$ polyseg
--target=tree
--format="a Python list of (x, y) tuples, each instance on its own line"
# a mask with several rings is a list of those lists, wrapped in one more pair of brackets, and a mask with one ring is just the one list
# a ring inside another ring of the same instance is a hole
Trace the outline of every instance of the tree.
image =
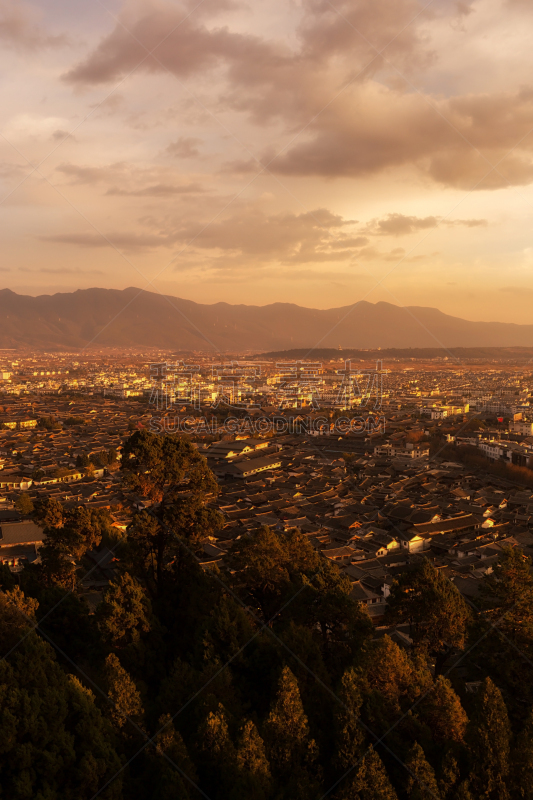
[(225, 708), (220, 702), (215, 711), (209, 712), (199, 728), (199, 749), (202, 755), (202, 771), (209, 796), (213, 796), (223, 798), (227, 797), (234, 784), (235, 776), (235, 749), (229, 734), (229, 730)]
[(266, 756), (264, 743), (255, 725), (251, 720), (247, 720), (240, 729), (236, 751), (236, 760), (237, 774), (233, 794), (234, 798), (251, 797), (261, 800), (269, 796), (271, 785), (271, 776), (269, 763)]
[(195, 768), (190, 758), (181, 734), (176, 730), (169, 714), (163, 714), (158, 721), (158, 731), (154, 739), (154, 748), (147, 748), (147, 767), (144, 777), (144, 790), (142, 796), (149, 800), (187, 800), (192, 794), (196, 795), (196, 791), (189, 792), (191, 788), (196, 786), (198, 779)]
[(428, 726), (435, 741), (440, 745), (452, 742), (463, 743), (468, 719), (459, 698), (453, 689), (450, 681), (446, 678), (439, 676), (434, 686), (419, 705), (418, 714)]
[(319, 636), (324, 660), (333, 676), (337, 677), (351, 663), (366, 639), (372, 636), (373, 628), (370, 618), (357, 602), (350, 597), (353, 587), (346, 575), (341, 574), (337, 567), (325, 559), (321, 559), (314, 569), (307, 569), (300, 579), (307, 586), (291, 603), (288, 613), (297, 623), (305, 625), (315, 636)]
[(370, 747), (358, 767), (355, 778), (352, 782), (352, 793), (345, 796), (351, 799), (357, 797), (361, 800), (397, 800), (397, 795), (390, 781), (382, 761), (378, 754)]
[(289, 591), (292, 595), (302, 583), (301, 577), (304, 573), (316, 571), (320, 564), (319, 557), (305, 537), (295, 530), (283, 535), (264, 526), (256, 533), (248, 537), (243, 537), (235, 542), (230, 549), (228, 556), (228, 565), (234, 576), (234, 584), (248, 604), (259, 610), (264, 619), (269, 619), (279, 610), (283, 598)]
[(517, 737), (515, 745), (512, 751), (511, 787), (512, 789), (511, 796), (520, 800), (533, 800), (533, 785), (531, 778), (533, 771), (533, 711), (531, 711), (522, 730)]
[(97, 611), (98, 623), (105, 639), (115, 646), (122, 647), (137, 642), (142, 633), (147, 633), (150, 629), (151, 604), (139, 582), (127, 572), (118, 576), (111, 582)]
[(290, 787), (295, 796), (301, 797), (305, 792), (310, 792), (314, 782), (313, 770), (318, 756), (318, 751), (315, 741), (311, 738), (308, 720), (302, 705), (297, 679), (286, 665), (282, 670), (278, 684), (277, 692), (269, 714), (264, 724), (264, 733), (267, 750), (272, 769), (278, 780)]
[(2, 658), (6, 655), (36, 623), (35, 615), (39, 605), (38, 601), (24, 595), (17, 585), (5, 591), (0, 591), (0, 651)]
[(133, 680), (123, 667), (115, 654), (111, 653), (105, 660), (105, 674), (107, 686), (107, 694), (112, 704), (109, 715), (118, 729), (124, 727), (129, 720), (138, 726), (142, 724), (144, 713), (140, 694)]
[(41, 560), (41, 568), (45, 583), (49, 586), (59, 586), (69, 589), (73, 589), (76, 583), (77, 562), (82, 557), (86, 550), (83, 538), (77, 531), (71, 528), (63, 527), (59, 528), (46, 528), (46, 538), (39, 552)]
[(415, 568), (404, 573), (394, 582), (388, 601), (387, 615), (391, 623), (408, 622), (415, 647), (424, 647), (436, 656), (436, 670), (439, 671), (451, 648), (464, 646), (466, 628), (471, 616), (469, 609), (459, 592), (450, 580), (431, 564), (427, 559), (423, 559)]
[(15, 503), (15, 507), (20, 513), (24, 515), (28, 515), (34, 510), (34, 506), (30, 496), (27, 492), (22, 492), (17, 499)]
[(36, 503), (36, 516), (46, 528), (57, 528), (63, 526), (64, 516), (64, 510), (62, 504), (57, 500), (53, 498), (47, 498)]
[(93, 695), (73, 676), (66, 675), (57, 662), (51, 647), (31, 632), (8, 658), (0, 661), (0, 747), (2, 766), (0, 773), (0, 794), (13, 800), (45, 797), (49, 800), (89, 800), (97, 794), (105, 800), (120, 800), (122, 796), (120, 768), (121, 762), (115, 749), (112, 729), (95, 704)]
[(476, 698), (475, 708), (467, 730), (467, 740), (469, 753), (471, 785), (474, 795), (482, 800), (506, 800), (509, 796), (507, 785), (509, 770), (510, 740), (511, 731), (506, 708), (500, 691), (490, 679), (486, 677)]
[(342, 678), (338, 693), (340, 703), (335, 712), (334, 723), (334, 739), (335, 761), (341, 774), (356, 764), (364, 750), (365, 737), (361, 723), (359, 719), (361, 711), (362, 700), (359, 683), (358, 676), (354, 669), (347, 669)]
[(423, 749), (415, 742), (410, 752), (406, 765), (409, 775), (407, 782), (407, 789), (409, 800), (440, 800), (441, 797), (434, 770), (426, 759)]
[(444, 754), (441, 765), (439, 781), (439, 787), (442, 797), (451, 797), (455, 794), (454, 789), (460, 775), (459, 765), (456, 757), (457, 753), (453, 749), (448, 749)]
[(191, 546), (195, 547), (204, 539), (223, 526), (224, 522), (224, 516), (216, 510), (205, 506), (202, 498), (190, 495), (182, 498), (176, 498), (170, 506), (165, 507), (163, 514), (163, 523), (168, 526), (178, 535), (186, 540)]
[(485, 575), (480, 584), (480, 592), (477, 601), (481, 610), (471, 631), (471, 642), (476, 644), (473, 654), (475, 661), (483, 666), (485, 673), (495, 679), (503, 692), (511, 714), (523, 718), (524, 704), (533, 705), (533, 686), (530, 680), (530, 665), (533, 658), (533, 578), (531, 574), (531, 562), (518, 547), (505, 547), (491, 575)]
[(134, 432), (124, 445), (122, 467), (127, 481), (134, 491), (157, 502), (163, 501), (164, 496), (171, 500), (177, 489), (186, 490), (191, 494), (203, 497), (207, 494), (217, 494), (218, 485), (205, 459), (193, 445), (187, 437), (158, 436), (146, 430)]
[[(397, 645), (387, 634), (376, 641), (368, 642), (360, 655), (361, 673), (361, 688), (367, 695), (373, 693), (378, 695), (395, 713), (400, 710), (400, 701), (404, 698), (411, 704), (425, 690), (431, 686), (431, 675), (424, 661), (418, 657), (414, 658), (402, 648)], [(385, 663), (387, 668), (382, 668)]]
[(104, 535), (109, 534), (111, 527), (111, 518), (107, 509), (95, 509), (79, 506), (68, 511), (64, 516), (64, 525), (76, 531), (77, 534), (82, 537), (84, 543), (85, 549), (91, 550), (99, 546)]

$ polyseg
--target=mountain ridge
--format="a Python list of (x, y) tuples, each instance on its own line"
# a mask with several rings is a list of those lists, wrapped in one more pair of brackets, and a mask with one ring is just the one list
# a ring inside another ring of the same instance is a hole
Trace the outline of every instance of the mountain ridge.
[(0, 347), (31, 348), (38, 350), (76, 350), (89, 347), (156, 347), (180, 350), (211, 350), (215, 352), (272, 351), (318, 347), (341, 348), (480, 347), (533, 346), (533, 325), (493, 322), (476, 322), (449, 315), (435, 308), (420, 306), (401, 307), (381, 301), (374, 304), (365, 300), (346, 306), (328, 309), (314, 309), (292, 303), (278, 302), (261, 306), (220, 302), (208, 305), (181, 298), (145, 291), (132, 287), (122, 290), (94, 288), (34, 296), (18, 294), (7, 288), (0, 290)]

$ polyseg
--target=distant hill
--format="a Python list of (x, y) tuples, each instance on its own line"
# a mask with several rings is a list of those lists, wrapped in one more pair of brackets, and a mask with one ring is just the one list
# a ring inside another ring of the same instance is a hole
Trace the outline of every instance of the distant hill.
[(278, 303), (262, 306), (232, 305), (225, 303), (206, 305), (132, 288), (121, 290), (92, 288), (73, 292), (34, 297), (17, 294), (8, 289), (0, 290), (0, 348), (28, 347), (37, 350), (75, 350), (85, 347), (97, 348), (113, 346), (136, 347), (158, 347), (168, 349), (234, 352), (259, 352), (317, 348), (348, 349), (388, 348), (491, 347), (533, 346), (533, 325), (490, 322), (473, 322), (447, 315), (434, 308), (422, 307), (400, 307), (384, 302), (372, 303), (363, 301), (352, 306), (324, 310), (307, 308), (289, 303)]
[(392, 359), (403, 360), (409, 359), (424, 360), (439, 358), (451, 361), (457, 360), (492, 361), (510, 361), (514, 363), (520, 361), (533, 362), (533, 347), (516, 347), (473, 347), (429, 348), (413, 348), (343, 349), (314, 348), (310, 354), (309, 348), (293, 349), (254, 354), (256, 359), (278, 359), (301, 360), (306, 358), (324, 361), (331, 360), (375, 360), (384, 359), (388, 361)]

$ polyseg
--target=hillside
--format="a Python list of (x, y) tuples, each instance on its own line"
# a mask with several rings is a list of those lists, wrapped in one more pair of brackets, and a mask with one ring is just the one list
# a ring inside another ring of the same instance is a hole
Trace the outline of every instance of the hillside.
[(121, 290), (92, 288), (73, 292), (33, 297), (17, 294), (8, 289), (0, 290), (0, 348), (29, 347), (37, 350), (119, 346), (130, 347), (156, 347), (189, 350), (234, 352), (251, 351), (260, 352), (313, 347), (330, 348), (488, 347), (533, 346), (533, 325), (490, 322), (474, 322), (444, 314), (437, 309), (425, 307), (400, 307), (384, 302), (372, 303), (363, 301), (350, 306), (325, 310), (305, 308), (292, 303), (278, 303), (262, 306), (232, 305), (225, 303), (206, 305), (132, 288)]

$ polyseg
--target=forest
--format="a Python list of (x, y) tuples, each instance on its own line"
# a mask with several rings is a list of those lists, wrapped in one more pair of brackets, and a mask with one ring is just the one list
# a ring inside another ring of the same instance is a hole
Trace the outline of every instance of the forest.
[[(186, 800), (196, 798), (211, 800), (408, 800), (497, 800), (533, 798), (533, 581), (529, 559), (517, 548), (506, 548), (493, 572), (484, 578), (475, 606), (466, 603), (453, 584), (429, 559), (420, 557), (394, 582), (383, 626), (407, 625), (412, 646), (375, 628), (365, 610), (351, 598), (351, 584), (338, 568), (319, 554), (298, 530), (282, 533), (266, 528), (234, 541), (223, 568), (202, 569), (197, 559), (201, 540), (221, 524), (220, 515), (208, 505), (218, 486), (204, 459), (185, 437), (158, 436), (139, 430), (126, 442), (121, 467), (126, 486), (154, 504), (136, 515), (124, 536), (112, 527), (106, 510), (64, 507), (50, 499), (33, 511), (48, 533), (39, 561), (14, 574), (5, 566), (0, 573), (0, 791), (11, 800)], [(95, 553), (113, 552), (114, 577), (93, 610), (80, 595), (80, 582), (95, 569)]]

